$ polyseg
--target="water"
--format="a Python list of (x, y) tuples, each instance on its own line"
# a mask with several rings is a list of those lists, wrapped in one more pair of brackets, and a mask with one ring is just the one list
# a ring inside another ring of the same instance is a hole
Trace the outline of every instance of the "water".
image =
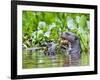
[[(64, 67), (75, 66), (77, 66), (76, 65), (75, 61), (72, 61), (70, 57), (68, 56), (70, 55), (65, 56), (65, 55), (59, 53), (55, 55), (57, 56), (48, 56), (44, 55), (43, 51), (42, 50), (36, 51), (29, 51), (23, 50), (23, 54), (22, 59), (23, 64), (22, 65), (24, 69), (38, 68), (42, 68), (55, 67)], [(75, 64), (75, 65), (72, 65), (73, 62)], [(77, 65), (78, 66), (80, 66), (80, 63)], [(82, 60), (81, 60), (82, 62), (84, 61)], [(83, 64), (84, 63), (81, 64), (82, 66)], [(84, 57), (86, 56), (82, 56)], [(85, 58), (81, 58), (83, 59)]]

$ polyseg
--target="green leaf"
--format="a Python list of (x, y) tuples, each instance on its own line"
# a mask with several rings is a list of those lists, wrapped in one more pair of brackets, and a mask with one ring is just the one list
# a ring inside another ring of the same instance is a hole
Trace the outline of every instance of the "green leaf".
[(83, 15), (80, 17), (79, 26), (84, 28), (85, 26), (86, 28), (86, 17), (87, 16)]

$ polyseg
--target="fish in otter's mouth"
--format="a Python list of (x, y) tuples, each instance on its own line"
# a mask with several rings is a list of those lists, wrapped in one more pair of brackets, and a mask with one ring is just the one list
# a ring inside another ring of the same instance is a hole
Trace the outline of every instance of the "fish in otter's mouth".
[(63, 32), (61, 35), (62, 43), (61, 41), (63, 51), (64, 49), (67, 50), (67, 55), (71, 56), (70, 57), (71, 66), (72, 65), (79, 65), (80, 63), (80, 50), (81, 52), (80, 39), (78, 38), (79, 37), (74, 34), (75, 33), (68, 32)]

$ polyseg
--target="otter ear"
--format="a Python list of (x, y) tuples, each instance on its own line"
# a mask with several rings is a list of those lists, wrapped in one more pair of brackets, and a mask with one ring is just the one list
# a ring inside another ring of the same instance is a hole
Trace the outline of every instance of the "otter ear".
[(73, 40), (71, 41), (75, 41), (79, 39), (75, 34), (73, 37)]
[(79, 37), (75, 36), (75, 40), (79, 39), (77, 38)]

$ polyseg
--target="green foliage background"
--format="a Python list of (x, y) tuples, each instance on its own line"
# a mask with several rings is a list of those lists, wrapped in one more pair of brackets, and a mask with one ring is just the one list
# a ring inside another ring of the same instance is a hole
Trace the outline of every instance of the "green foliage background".
[[(26, 48), (27, 48), (35, 46), (40, 46), (41, 44), (42, 43), (46, 41), (53, 41), (57, 43), (60, 37), (60, 34), (63, 32), (72, 32), (78, 36), (80, 40), (81, 44), (81, 56), (82, 54), (81, 59), (82, 57), (81, 61), (81, 64), (84, 65), (88, 65), (89, 63), (89, 49), (90, 51), (89, 45), (90, 37), (89, 39), (90, 33), (90, 26), (89, 21), (90, 23), (90, 18), (89, 14), (79, 13), (73, 13), (57, 12), (43, 12), (27, 11), (23, 11), (22, 16), (22, 30), (23, 38), (22, 36), (23, 44)], [(30, 43), (30, 38), (33, 41), (31, 42)]]

